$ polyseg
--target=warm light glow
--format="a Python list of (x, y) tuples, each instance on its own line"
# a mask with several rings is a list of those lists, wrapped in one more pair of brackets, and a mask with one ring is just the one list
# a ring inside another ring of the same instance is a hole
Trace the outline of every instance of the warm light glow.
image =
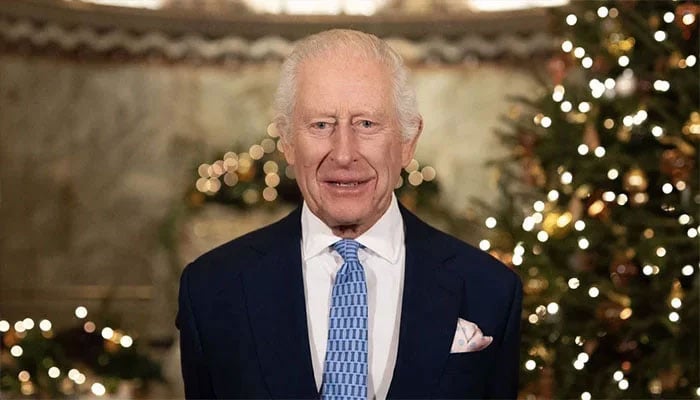
[(489, 229), (493, 229), (497, 224), (497, 220), (493, 217), (489, 217), (485, 220), (485, 224)]
[(110, 6), (125, 7), (136, 8), (157, 9), (162, 7), (164, 3), (164, 0), (77, 0), (87, 3), (91, 3), (99, 5)]
[(25, 329), (25, 330), (29, 330), (33, 329), (35, 325), (34, 321), (30, 318), (25, 318), (22, 322)]
[(676, 297), (674, 298), (672, 298), (670, 303), (673, 308), (677, 309), (681, 308), (682, 304), (682, 300), (680, 298)]
[(558, 200), (559, 196), (559, 192), (556, 190), (550, 190), (547, 195), (548, 200), (553, 202), (554, 201)]
[(664, 21), (664, 22), (669, 23), (673, 22), (675, 18), (675, 16), (673, 12), (668, 11), (668, 12), (665, 13), (663, 17)]
[(549, 239), (549, 235), (545, 231), (541, 231), (537, 233), (537, 239), (541, 242), (545, 242)]
[(682, 269), (682, 271), (681, 271), (684, 276), (691, 276), (694, 272), (694, 267), (691, 265), (685, 265)]
[(588, 248), (590, 246), (590, 242), (585, 238), (579, 238), (578, 241), (578, 245), (580, 249), (584, 250)]
[(560, 179), (562, 184), (568, 185), (566, 184), (571, 184), (573, 180), (573, 176), (569, 171), (562, 173)]
[(104, 327), (101, 332), (101, 336), (105, 339), (111, 339), (114, 335), (114, 330), (108, 327)]
[(46, 319), (44, 319), (40, 321), (39, 326), (40, 330), (44, 331), (45, 332), (50, 331), (52, 327), (52, 325), (50, 321)]
[(576, 289), (580, 286), (580, 282), (578, 278), (570, 278), (568, 281), (568, 285), (570, 289)]
[(547, 311), (548, 313), (553, 315), (557, 313), (559, 310), (559, 306), (557, 303), (553, 302), (552, 302), (547, 305)]
[(585, 222), (581, 220), (579, 220), (574, 223), (574, 229), (579, 232), (584, 230), (586, 226)]
[(0, 320), (0, 332), (6, 333), (5, 332), (9, 331), (10, 327), (10, 325), (8, 321), (4, 320)]
[(590, 393), (588, 392), (583, 392), (580, 397), (581, 399), (582, 400), (591, 400), (592, 397)]
[(625, 379), (618, 381), (618, 385), (619, 389), (623, 390), (627, 390), (629, 387), (629, 382)]
[(558, 7), (569, 3), (569, 0), (501, 0), (497, 1), (489, 0), (468, 0), (468, 4), (470, 8), (476, 11), (483, 11), (487, 12), (512, 10), (543, 7)]
[(22, 347), (18, 345), (15, 345), (11, 347), (10, 351), (11, 355), (15, 357), (19, 357), (22, 356), (23, 352), (23, 351)]
[(491, 245), (489, 241), (485, 239), (479, 242), (479, 248), (484, 251), (486, 251), (490, 249)]
[(573, 48), (573, 45), (571, 41), (567, 40), (563, 42), (562, 43), (561, 48), (563, 49), (561, 50), (567, 53), (571, 52)]
[(567, 25), (572, 26), (573, 26), (577, 23), (577, 19), (576, 15), (572, 14), (568, 14), (570, 15), (567, 15), (566, 20)]
[(537, 365), (535, 361), (531, 359), (530, 359), (525, 362), (525, 368), (530, 371), (534, 370), (535, 369)]
[(121, 346), (125, 348), (127, 348), (131, 347), (133, 343), (133, 339), (128, 335), (125, 335), (121, 337), (120, 342)]
[(599, 294), (600, 292), (598, 288), (594, 286), (589, 289), (588, 293), (591, 298), (596, 298)]
[(88, 313), (88, 312), (87, 308), (83, 306), (80, 306), (75, 309), (75, 316), (80, 319), (82, 319), (86, 317)]
[(49, 377), (54, 378), (54, 379), (60, 376), (60, 369), (54, 366), (50, 368), (49, 367), (48, 373)]
[(661, 42), (665, 40), (667, 36), (666, 32), (659, 30), (654, 33), (654, 39), (659, 42)]
[(628, 66), (630, 61), (629, 58), (629, 57), (623, 55), (618, 58), (618, 64), (623, 67), (624, 67)]
[(680, 318), (679, 314), (676, 312), (674, 311), (670, 313), (668, 317), (671, 322), (678, 322)]
[(91, 387), (91, 392), (97, 396), (103, 396), (106, 392), (106, 388), (100, 383), (94, 383)]

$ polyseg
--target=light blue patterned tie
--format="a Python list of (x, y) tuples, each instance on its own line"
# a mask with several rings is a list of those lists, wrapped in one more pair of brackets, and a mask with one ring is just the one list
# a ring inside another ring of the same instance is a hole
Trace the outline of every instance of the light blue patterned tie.
[(356, 241), (349, 239), (344, 239), (335, 243), (333, 247), (342, 257), (344, 262), (336, 276), (332, 291), (332, 301), (330, 313), (328, 338), (323, 377), (322, 400), (349, 399), (367, 400), (368, 352), (368, 324), (367, 291), (364, 271), (358, 259), (358, 250), (361, 245)]

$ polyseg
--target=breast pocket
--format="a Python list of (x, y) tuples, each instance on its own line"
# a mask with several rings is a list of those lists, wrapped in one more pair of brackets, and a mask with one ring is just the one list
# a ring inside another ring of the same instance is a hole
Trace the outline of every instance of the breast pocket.
[(450, 354), (445, 365), (440, 381), (439, 390), (435, 397), (442, 398), (483, 398), (485, 394), (487, 378), (491, 370), (493, 355), (489, 348), (476, 352)]

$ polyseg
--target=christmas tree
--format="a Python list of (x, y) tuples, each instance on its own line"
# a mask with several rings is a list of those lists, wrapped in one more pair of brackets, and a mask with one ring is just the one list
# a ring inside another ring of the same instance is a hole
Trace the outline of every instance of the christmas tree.
[(528, 398), (697, 398), (700, 394), (698, 242), (700, 192), (698, 186), (697, 160), (700, 141), (700, 81), (697, 63), (699, 3), (677, 1), (577, 1), (555, 18), (555, 28), (562, 39), (561, 50), (540, 72), (545, 90), (540, 97), (517, 100), (501, 139), (515, 151), (506, 159), (498, 161), (502, 202), (488, 210), (487, 237), (479, 245), (512, 266), (521, 274), (525, 290), (522, 353), (522, 396)]

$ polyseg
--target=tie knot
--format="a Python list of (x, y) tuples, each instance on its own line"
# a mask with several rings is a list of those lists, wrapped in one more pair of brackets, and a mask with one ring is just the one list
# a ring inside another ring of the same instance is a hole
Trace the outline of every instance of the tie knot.
[(358, 250), (361, 246), (360, 242), (350, 239), (342, 239), (332, 245), (335, 250), (339, 253), (345, 262), (354, 261), (358, 261)]

